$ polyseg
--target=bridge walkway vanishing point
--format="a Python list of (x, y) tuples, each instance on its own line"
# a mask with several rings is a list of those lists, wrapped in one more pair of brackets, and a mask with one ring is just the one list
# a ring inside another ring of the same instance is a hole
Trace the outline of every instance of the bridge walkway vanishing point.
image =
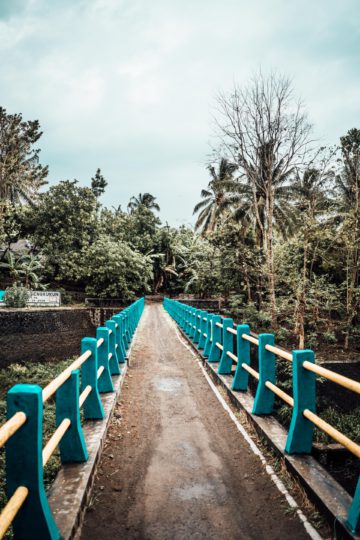
[(146, 306), (135, 337), (130, 367), (108, 433), (107, 439), (98, 470), (90, 506), (87, 511), (81, 533), (82, 540), (133, 539), (183, 539), (187, 538), (226, 539), (292, 539), (301, 540), (309, 537), (298, 515), (289, 511), (288, 504), (269, 475), (211, 389), (192, 351), (176, 328), (175, 324), (159, 303)]

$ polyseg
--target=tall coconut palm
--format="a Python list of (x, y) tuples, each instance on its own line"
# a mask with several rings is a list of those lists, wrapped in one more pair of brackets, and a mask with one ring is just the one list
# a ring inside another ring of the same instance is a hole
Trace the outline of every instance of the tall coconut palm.
[(232, 207), (236, 199), (237, 182), (233, 177), (237, 167), (234, 163), (229, 162), (226, 158), (222, 158), (217, 171), (213, 165), (209, 166), (208, 169), (212, 178), (208, 184), (208, 188), (201, 191), (201, 196), (203, 200), (196, 204), (193, 213), (199, 213), (195, 226), (196, 230), (201, 230), (201, 235), (207, 235), (215, 230), (228, 210)]
[(0, 202), (5, 201), (9, 201), (17, 204), (23, 202), (33, 204), (36, 200), (39, 189), (47, 183), (45, 179), (48, 173), (48, 167), (40, 165), (39, 158), (40, 150), (32, 147), (38, 141), (42, 134), (38, 121), (23, 121), (21, 114), (8, 115), (4, 108), (0, 107)]
[[(252, 187), (247, 183), (239, 183), (235, 188), (232, 196), (233, 208), (231, 218), (240, 223), (246, 227), (252, 227), (255, 233), (257, 244), (260, 248), (264, 248), (264, 240), (263, 229), (259, 227), (257, 217), (264, 227), (265, 221), (265, 198), (259, 188), (254, 195)], [(292, 192), (291, 186), (285, 186), (280, 186), (277, 191), (277, 198), (274, 204), (273, 223), (276, 232), (286, 239), (293, 233), (296, 223), (296, 208), (291, 204)], [(255, 209), (254, 200), (255, 196), (257, 201), (256, 205), (257, 209)]]
[(358, 312), (360, 304), (359, 296), (356, 292), (360, 283), (360, 250), (359, 246), (360, 230), (360, 129), (353, 128), (344, 136), (340, 138), (343, 164), (342, 171), (336, 178), (336, 185), (338, 197), (337, 202), (338, 217), (341, 227), (340, 232), (344, 246), (346, 255), (346, 278), (345, 282), (346, 288), (346, 326), (344, 346), (348, 350), (350, 333), (354, 319)]
[(132, 212), (137, 209), (142, 207), (147, 209), (160, 211), (160, 208), (156, 201), (156, 197), (149, 193), (139, 193), (138, 197), (133, 196), (130, 200), (127, 207), (130, 212)]
[(312, 269), (316, 256), (318, 242), (314, 242), (314, 230), (318, 227), (325, 227), (325, 220), (320, 218), (324, 218), (330, 206), (330, 200), (328, 194), (327, 183), (333, 175), (332, 171), (327, 171), (323, 172), (316, 168), (308, 168), (302, 174), (298, 173), (294, 181), (291, 186), (291, 190), (295, 206), (299, 213), (301, 220), (299, 223), (298, 232), (299, 239), (302, 244), (302, 267), (301, 276), (297, 284), (296, 302), (294, 315), (295, 327), (295, 332), (298, 336), (299, 340), (299, 348), (303, 350), (305, 342), (305, 319), (308, 301), (308, 296), (309, 284), (312, 278)]

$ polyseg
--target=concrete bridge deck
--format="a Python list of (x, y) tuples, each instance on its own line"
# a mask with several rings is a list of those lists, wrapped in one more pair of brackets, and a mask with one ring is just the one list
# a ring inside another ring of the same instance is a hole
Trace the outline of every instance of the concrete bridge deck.
[(186, 347), (173, 322), (159, 303), (146, 306), (135, 339), (130, 367), (109, 430), (106, 444), (97, 473), (91, 504), (86, 514), (81, 534), (82, 540), (149, 539), (265, 539), (300, 540), (310, 538), (298, 516), (291, 512), (284, 496), (280, 493), (258, 457), (253, 452), (211, 389), (190, 348)]

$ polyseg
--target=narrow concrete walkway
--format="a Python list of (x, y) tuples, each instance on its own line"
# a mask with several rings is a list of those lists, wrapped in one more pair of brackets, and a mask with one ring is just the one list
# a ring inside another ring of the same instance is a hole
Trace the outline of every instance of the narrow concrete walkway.
[(298, 540), (309, 538), (297, 516), (290, 514), (285, 500), (264, 470), (259, 460), (251, 451), (210, 388), (194, 357), (179, 340), (173, 323), (160, 304), (147, 305), (138, 329), (131, 360), (131, 364), (108, 435), (106, 446), (99, 467), (90, 508), (86, 514), (81, 536), (82, 540), (149, 539), (211, 539)]

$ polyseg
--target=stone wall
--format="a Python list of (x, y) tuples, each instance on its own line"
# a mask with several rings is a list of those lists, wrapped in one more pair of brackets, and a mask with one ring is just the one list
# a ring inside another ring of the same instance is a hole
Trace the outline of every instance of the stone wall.
[(69, 308), (64, 307), (48, 309), (0, 309), (0, 367), (5, 367), (12, 363), (34, 361), (44, 362), (56, 359), (65, 359), (80, 354), (80, 345), (82, 337), (95, 337), (96, 327), (101, 325), (115, 314), (120, 312), (122, 308)]

